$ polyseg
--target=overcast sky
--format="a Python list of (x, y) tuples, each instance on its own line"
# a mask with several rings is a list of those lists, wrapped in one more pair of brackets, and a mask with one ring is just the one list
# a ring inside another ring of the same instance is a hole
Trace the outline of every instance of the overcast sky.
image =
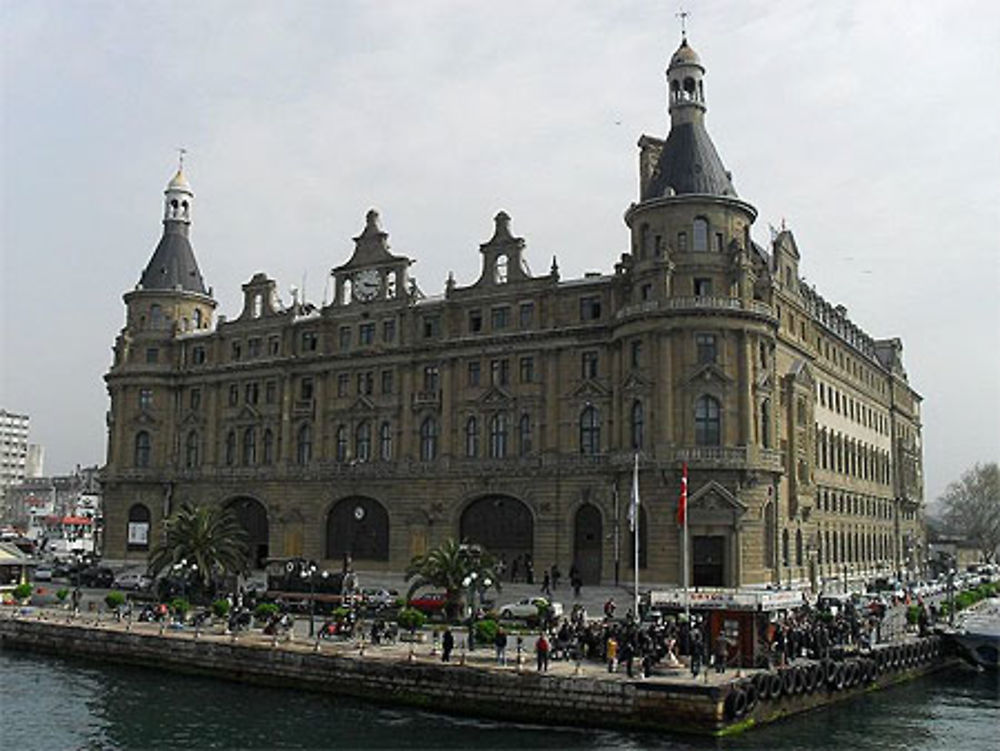
[[(121, 294), (134, 287), (160, 236), (162, 190), (176, 168), (176, 146), (189, 149), (186, 172), (196, 194), (192, 238), (198, 262), (225, 315), (239, 314), (240, 286), (259, 270), (276, 279), (283, 294), (304, 283), (309, 300), (322, 302), (328, 269), (347, 260), (369, 207), (379, 208), (394, 251), (418, 259), (412, 270), (425, 293), (440, 293), (450, 270), (460, 285), (478, 277), (480, 243), (490, 238), (494, 213), (507, 210), (535, 274), (544, 272), (556, 254), (564, 279), (592, 270), (608, 272), (629, 241), (621, 214), (637, 196), (637, 140), (640, 134), (666, 135), (664, 68), (680, 37), (675, 4), (657, 0), (456, 2), (442, 0), (274, 2), (67, 2), (0, 0), (2, 40), (0, 407), (31, 415), (31, 441), (45, 445), (47, 474), (104, 462), (107, 398), (102, 379), (125, 314)], [(911, 383), (924, 397), (926, 496), (931, 501), (971, 463), (1000, 458), (1000, 4), (994, 1), (689, 0), (689, 39), (706, 66), (707, 126), (740, 194), (761, 212), (753, 236), (766, 245), (769, 225), (786, 220), (802, 252), (801, 272), (828, 301), (845, 304), (852, 319), (875, 338), (901, 336)]]

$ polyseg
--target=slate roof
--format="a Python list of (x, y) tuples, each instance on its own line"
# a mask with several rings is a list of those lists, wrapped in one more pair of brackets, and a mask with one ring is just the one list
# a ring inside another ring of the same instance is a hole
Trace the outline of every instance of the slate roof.
[(165, 222), (163, 235), (158, 244), (149, 263), (140, 278), (140, 283), (145, 290), (173, 290), (179, 288), (185, 291), (208, 294), (187, 235), (187, 226), (174, 222)]
[(674, 194), (707, 194), (733, 197), (737, 194), (709, 135), (700, 121), (674, 124), (664, 144), (657, 169), (648, 186), (646, 198), (655, 198), (670, 194), (668, 188), (673, 188)]

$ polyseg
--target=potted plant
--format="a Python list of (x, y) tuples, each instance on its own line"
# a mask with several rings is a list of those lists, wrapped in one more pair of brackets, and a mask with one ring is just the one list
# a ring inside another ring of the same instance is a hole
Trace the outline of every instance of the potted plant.
[(27, 604), (27, 602), (31, 596), (33, 589), (31, 584), (24, 582), (14, 587), (12, 594), (15, 600), (22, 605)]
[(273, 603), (259, 603), (254, 610), (254, 618), (257, 626), (263, 626), (267, 624), (271, 618), (279, 613), (279, 609), (277, 605)]
[(399, 611), (397, 618), (397, 622), (400, 627), (406, 631), (401, 640), (416, 641), (422, 641), (422, 638), (418, 638), (416, 631), (424, 626), (427, 619), (426, 615), (421, 611), (414, 608), (405, 608)]
[(186, 617), (191, 608), (190, 602), (186, 599), (181, 597), (176, 597), (171, 600), (169, 604), (170, 611), (174, 614), (178, 622), (183, 623), (186, 621)]
[(56, 596), (62, 606), (65, 607), (66, 605), (66, 601), (69, 595), (69, 588), (61, 588), (56, 592)]
[(230, 602), (226, 599), (220, 598), (213, 601), (211, 606), (213, 615), (217, 618), (222, 619), (227, 617), (231, 608)]

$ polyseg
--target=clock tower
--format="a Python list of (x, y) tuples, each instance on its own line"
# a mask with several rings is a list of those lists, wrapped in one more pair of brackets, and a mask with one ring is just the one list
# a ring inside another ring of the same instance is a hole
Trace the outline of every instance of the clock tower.
[(411, 285), (407, 272), (412, 260), (404, 256), (394, 255), (389, 251), (388, 234), (381, 229), (378, 212), (373, 209), (367, 212), (365, 226), (361, 234), (354, 238), (356, 248), (350, 259), (344, 264), (332, 270), (335, 291), (333, 305), (338, 306), (373, 303), (408, 298)]

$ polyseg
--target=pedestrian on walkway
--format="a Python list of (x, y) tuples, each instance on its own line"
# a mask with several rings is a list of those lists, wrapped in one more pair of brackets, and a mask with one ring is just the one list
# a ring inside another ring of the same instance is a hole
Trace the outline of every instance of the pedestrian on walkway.
[(618, 654), (618, 643), (613, 633), (608, 638), (606, 645), (606, 653), (608, 669), (609, 674), (617, 672)]
[(715, 661), (715, 671), (720, 674), (724, 673), (728, 656), (728, 643), (724, 634), (720, 632), (716, 640), (714, 653)]
[(548, 570), (544, 571), (543, 581), (541, 587), (541, 593), (547, 596), (547, 597), (551, 597), (551, 583), (550, 574)]
[(446, 629), (443, 634), (442, 639), (442, 662), (449, 662), (451, 653), (454, 647), (455, 642), (454, 637), (450, 629)]
[(540, 633), (535, 645), (537, 664), (537, 670), (540, 672), (549, 670), (548, 669), (550, 645), (544, 631)]
[(506, 649), (508, 641), (508, 638), (506, 633), (501, 626), (497, 631), (494, 641), (494, 645), (496, 649), (496, 656), (497, 664), (501, 666), (506, 666)]

